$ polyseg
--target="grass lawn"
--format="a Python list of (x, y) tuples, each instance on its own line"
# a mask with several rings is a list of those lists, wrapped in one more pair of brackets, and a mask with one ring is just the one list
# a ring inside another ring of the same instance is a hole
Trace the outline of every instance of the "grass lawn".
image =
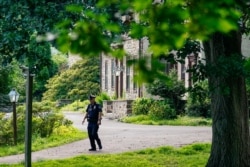
[[(210, 152), (211, 144), (201, 144), (197, 143), (179, 148), (169, 147), (161, 147), (154, 149), (147, 149), (133, 152), (129, 152), (118, 154), (105, 154), (83, 155), (72, 158), (61, 160), (55, 160), (41, 161), (32, 163), (32, 167), (102, 167), (148, 167), (204, 167), (208, 159)], [(78, 140), (87, 138), (87, 134), (76, 129), (72, 127), (72, 129), (63, 128), (58, 130), (56, 133), (48, 138), (33, 137), (32, 147), (32, 151), (35, 151), (68, 143)], [(154, 125), (177, 125), (198, 126), (203, 125), (210, 126), (212, 121), (209, 119), (199, 118), (185, 117), (179, 117), (174, 120), (152, 120), (147, 116), (142, 115), (136, 116), (127, 117), (121, 120), (121, 121), (129, 123), (141, 124)], [(25, 144), (21, 143), (16, 146), (10, 146), (0, 147), (0, 156), (3, 156), (15, 154), (19, 154), (24, 152), (24, 145)], [(22, 163), (18, 164), (12, 164), (10, 165), (0, 164), (0, 167), (22, 167), (25, 165)]]
[(151, 125), (167, 125), (192, 126), (211, 126), (212, 124), (212, 120), (207, 118), (195, 117), (182, 116), (178, 116), (176, 119), (170, 120), (152, 120), (149, 116), (145, 115), (135, 115), (137, 116), (132, 116), (126, 117), (120, 120), (123, 122), (128, 123), (138, 124)]
[[(72, 158), (61, 160), (55, 160), (43, 161), (32, 163), (32, 167), (98, 167), (158, 167), (204, 167), (208, 159), (211, 145), (209, 144), (201, 144), (197, 143), (179, 148), (169, 147), (161, 147), (154, 149), (147, 149), (133, 152), (129, 152), (120, 154), (109, 154), (83, 155)], [(2, 164), (1, 167), (23, 167), (23, 164), (7, 165)]]
[[(32, 151), (36, 151), (41, 150), (47, 148), (53, 147), (69, 143), (87, 138), (87, 133), (85, 132), (83, 132), (71, 126), (66, 128), (62, 127), (54, 134), (47, 138), (42, 138), (33, 136), (32, 139)], [(12, 155), (24, 153), (25, 148), (24, 147), (24, 142), (22, 143), (20, 143), (15, 146), (1, 146), (0, 149), (0, 157), (10, 155)]]

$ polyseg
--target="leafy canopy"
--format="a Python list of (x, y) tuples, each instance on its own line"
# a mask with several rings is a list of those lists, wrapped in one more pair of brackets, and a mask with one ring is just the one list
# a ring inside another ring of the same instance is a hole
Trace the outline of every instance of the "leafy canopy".
[(70, 69), (63, 71), (55, 76), (48, 80), (48, 84), (46, 84), (47, 91), (43, 94), (43, 100), (48, 100), (55, 101), (60, 99), (83, 100), (87, 99), (89, 94), (99, 94), (100, 90), (100, 85), (99, 87), (100, 82), (99, 77), (100, 72), (99, 69), (99, 57), (95, 57), (93, 58), (86, 58), (77, 62), (77, 63), (73, 65)]
[[(66, 6), (73, 3), (77, 4), (81, 3), (77, 0), (67, 0), (61, 1), (57, 0), (53, 1), (47, 0), (31, 0), (33, 1), (21, 0), (17, 1), (13, 0), (3, 1), (0, 1), (0, 48), (0, 55), (1, 59), (0, 62), (3, 68), (7, 68), (13, 60), (17, 60), (18, 64), (24, 65), (30, 68), (35, 75), (34, 90), (34, 97), (41, 97), (41, 95), (45, 90), (44, 86), (47, 79), (54, 75), (57, 70), (57, 66), (51, 61), (50, 45), (47, 41), (43, 42), (37, 43), (36, 39), (39, 34), (43, 34), (47, 32), (52, 31), (55, 23), (65, 19), (66, 18), (70, 18), (74, 21), (80, 17), (72, 13), (65, 11)], [(2, 85), (13, 85), (18, 88), (18, 83), (13, 81), (8, 75), (3, 81), (7, 80)], [(3, 93), (1, 90), (5, 91), (10, 88), (0, 88), (0, 92)], [(4, 72), (0, 71), (1, 72), (0, 76), (5, 75)], [(0, 78), (2, 81), (2, 76)]]
[[(242, 15), (239, 9), (245, 9), (245, 6), (232, 0), (215, 0), (207, 1), (203, 0), (199, 1), (193, 0), (168, 0), (161, 3), (156, 3), (151, 0), (112, 0), (108, 1), (100, 0), (97, 2), (92, 3), (90, 7), (85, 3), (84, 7), (80, 8), (72, 8), (70, 9), (83, 15), (83, 19), (79, 20), (75, 23), (74, 27), (70, 27), (70, 21), (64, 22), (58, 25), (56, 30), (58, 34), (57, 42), (61, 49), (65, 51), (71, 50), (74, 53), (79, 53), (84, 56), (89, 55), (95, 56), (102, 52), (112, 55), (119, 58), (125, 56), (125, 52), (120, 49), (111, 49), (111, 42), (122, 42), (122, 35), (126, 34), (135, 39), (140, 39), (146, 36), (150, 43), (148, 53), (152, 53), (151, 65), (148, 65), (147, 61), (142, 58), (139, 60), (134, 60), (130, 62), (137, 70), (139, 81), (150, 81), (156, 77), (164, 78), (158, 58), (163, 55), (168, 55), (170, 51), (180, 49), (186, 43), (186, 39), (197, 39), (201, 40), (208, 39), (210, 35), (216, 32), (226, 33), (232, 30), (236, 30), (239, 26), (238, 21)], [(131, 16), (131, 11), (133, 18), (128, 22), (120, 22), (122, 16)], [(106, 9), (113, 9), (112, 12)], [(144, 75), (145, 72), (151, 75)]]

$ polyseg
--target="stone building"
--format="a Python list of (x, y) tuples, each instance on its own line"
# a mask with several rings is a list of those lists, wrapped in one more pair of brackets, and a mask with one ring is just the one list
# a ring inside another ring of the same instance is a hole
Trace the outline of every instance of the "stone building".
[[(105, 100), (103, 108), (104, 114), (108, 115), (113, 118), (119, 118), (127, 115), (131, 113), (131, 104), (133, 100), (139, 97), (149, 97), (144, 86), (138, 86), (134, 81), (135, 72), (131, 66), (127, 66), (126, 61), (132, 58), (134, 59), (138, 59), (141, 57), (148, 56), (147, 50), (149, 44), (147, 38), (143, 38), (140, 40), (131, 39), (129, 37), (124, 40), (122, 44), (114, 45), (114, 47), (121, 47), (125, 50), (126, 54), (121, 60), (104, 54), (101, 55), (101, 91), (106, 92), (109, 96), (114, 97), (118, 100), (106, 101)], [(186, 87), (191, 86), (190, 74), (185, 72), (187, 68), (191, 67), (196, 61), (194, 55), (189, 55), (186, 59), (184, 64), (176, 63), (178, 64), (170, 64), (163, 61), (165, 64), (165, 72), (168, 73), (170, 69), (176, 69), (178, 75), (178, 79), (183, 81)]]
[[(113, 47), (123, 47), (127, 55), (121, 60), (104, 54), (101, 55), (101, 91), (106, 92), (109, 96), (114, 97), (118, 100), (108, 101), (104, 103), (104, 113), (111, 113), (112, 117), (119, 118), (128, 114), (131, 112), (131, 104), (133, 100), (139, 97), (149, 97), (144, 86), (138, 86), (134, 81), (135, 72), (132, 67), (126, 65), (127, 60), (134, 58), (138, 59), (141, 57), (149, 56), (147, 51), (149, 43), (146, 37), (139, 40), (132, 39), (128, 37), (125, 37), (123, 43)], [(185, 87), (192, 87), (191, 74), (186, 72), (187, 69), (191, 67), (196, 63), (199, 58), (203, 59), (205, 57), (203, 52), (198, 55), (188, 55), (183, 64), (179, 63), (175, 64), (171, 64), (163, 61), (165, 64), (165, 72), (168, 73), (170, 69), (174, 69), (177, 71), (178, 79), (184, 82)], [(242, 52), (244, 56), (248, 57), (250, 56), (250, 52), (249, 48), (250, 44), (249, 36), (243, 36), (242, 43)], [(124, 23), (133, 20), (138, 21), (138, 19), (133, 12), (125, 16), (124, 18), (122, 17)], [(156, 3), (162, 3), (162, 0), (157, 0)]]
[(131, 58), (138, 58), (145, 55), (146, 48), (148, 47), (148, 43), (146, 39), (138, 40), (130, 39), (128, 39), (124, 41), (124, 43), (120, 46), (123, 47), (126, 52), (126, 56), (124, 56), (122, 60), (102, 54), (101, 63), (102, 74), (101, 75), (101, 90), (106, 93), (112, 97), (116, 97), (118, 99), (128, 99), (132, 100), (138, 97), (142, 97), (143, 96), (143, 92), (145, 91), (143, 87), (139, 87), (136, 83), (133, 82), (133, 80), (135, 73), (132, 67), (127, 66), (126, 62)]
[(126, 65), (127, 60), (131, 58), (138, 58), (145, 55), (146, 49), (144, 49), (148, 47), (148, 42), (145, 38), (140, 40), (136, 40), (128, 38), (121, 44), (113, 47), (123, 47), (126, 52), (126, 56), (124, 56), (122, 60), (107, 55), (101, 54), (101, 91), (106, 92), (109, 96), (114, 97), (118, 100), (106, 101), (103, 104), (103, 110), (105, 115), (112, 118), (120, 118), (127, 115), (131, 113), (131, 105), (132, 101), (138, 97), (144, 96), (145, 88), (142, 86), (138, 86), (134, 81), (133, 83), (135, 73), (132, 67)]

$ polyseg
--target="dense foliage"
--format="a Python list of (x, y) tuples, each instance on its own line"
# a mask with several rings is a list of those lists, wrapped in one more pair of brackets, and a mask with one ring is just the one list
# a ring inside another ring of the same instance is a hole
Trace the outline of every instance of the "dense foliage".
[(152, 104), (153, 100), (154, 99), (142, 98), (137, 98), (137, 99), (133, 101), (132, 106), (132, 113), (135, 115), (147, 115), (151, 104)]
[(30, 67), (31, 72), (35, 74), (34, 80), (35, 79), (33, 92), (35, 98), (40, 99), (42, 94), (45, 90), (44, 86), (47, 80), (57, 72), (57, 66), (51, 59), (50, 44), (45, 41), (38, 43), (36, 40), (37, 36), (52, 30), (56, 23), (67, 18), (74, 20), (80, 17), (74, 14), (66, 12), (65, 7), (70, 4), (80, 4), (78, 0), (73, 1), (71, 0), (60, 1), (38, 0), (27, 1), (23, 0), (18, 1), (10, 0), (6, 1), (2, 0), (0, 2), (0, 13), (1, 11), (0, 20), (0, 54), (1, 60), (0, 59), (1, 68), (5, 69), (0, 71), (0, 80), (5, 82), (0, 87), (0, 93), (5, 93), (14, 87), (18, 87), (18, 83), (15, 82), (11, 76), (6, 75), (4, 71), (9, 70), (9, 65), (13, 60), (17, 60), (18, 64)]
[(195, 83), (195, 91), (192, 91), (188, 94), (186, 107), (185, 110), (187, 115), (192, 116), (198, 116), (207, 117), (211, 117), (211, 101), (209, 93), (208, 84), (207, 80), (206, 80), (202, 82)]
[(177, 117), (176, 112), (176, 110), (172, 107), (171, 103), (167, 100), (158, 100), (142, 98), (139, 98), (132, 102), (132, 114), (135, 115), (148, 115), (151, 119), (156, 120), (173, 119)]
[(148, 113), (151, 118), (156, 119), (173, 119), (177, 117), (175, 109), (173, 109), (169, 103), (169, 101), (165, 101), (167, 100), (163, 101), (152, 101), (154, 102), (150, 105), (149, 112), (150, 113)]
[(62, 99), (69, 99), (73, 101), (76, 100), (83, 100), (87, 99), (89, 94), (96, 94), (96, 95), (100, 93), (100, 74), (99, 61), (100, 63), (99, 57), (95, 57), (93, 58), (83, 58), (85, 59), (79, 61), (75, 64), (69, 69), (61, 72), (56, 75), (49, 80), (47, 85), (46, 86), (47, 90), (43, 95), (43, 99), (45, 100), (49, 100), (54, 101)]
[[(32, 114), (33, 115), (32, 122), (33, 120), (32, 131), (33, 137), (49, 137), (58, 128), (62, 126), (69, 126), (73, 123), (72, 122), (64, 118), (64, 116), (60, 113), (58, 113), (55, 109), (55, 103), (45, 102), (45, 101), (41, 103), (33, 103), (33, 107)], [(6, 114), (1, 114), (0, 119), (0, 124), (1, 128), (0, 137), (1, 141), (0, 145), (11, 145), (13, 142), (13, 125), (12, 120), (13, 122), (12, 114), (8, 116), (4, 115)], [(25, 111), (24, 106), (21, 106), (17, 108), (17, 142), (23, 142), (24, 137), (25, 133)]]
[(173, 106), (178, 113), (179, 114), (185, 110), (183, 110), (184, 104), (184, 103), (182, 99), (186, 91), (184, 85), (183, 81), (178, 80), (177, 72), (174, 70), (172, 70), (169, 74), (169, 80), (165, 81), (165, 82), (161, 80), (156, 80), (152, 83), (147, 85), (147, 92), (148, 92), (153, 95), (159, 96), (167, 100), (170, 100), (173, 105)]
[[(162, 73), (161, 66), (159, 66), (159, 58), (163, 55), (167, 57), (172, 50), (177, 50), (184, 46), (187, 39), (195, 39), (202, 40), (206, 59), (207, 70), (204, 76), (195, 77), (196, 80), (208, 78), (211, 96), (211, 107), (213, 122), (213, 139), (211, 153), (207, 166), (209, 167), (220, 166), (239, 166), (246, 167), (250, 165), (249, 123), (248, 119), (249, 115), (246, 93), (245, 78), (243, 71), (242, 64), (241, 41), (243, 33), (249, 33), (250, 27), (250, 17), (249, 2), (245, 0), (212, 0), (208, 1), (204, 0), (171, 0), (163, 1), (141, 0), (113, 0), (111, 1), (99, 0), (97, 6), (93, 10), (113, 4), (119, 7), (118, 15), (123, 12), (132, 10), (135, 14), (136, 22), (129, 22), (130, 28), (129, 37), (139, 40), (145, 36), (149, 41), (149, 53), (151, 53), (150, 62), (145, 55), (138, 60), (131, 61), (137, 73), (137, 79), (140, 84), (143, 80), (152, 82), (155, 78), (166, 79), (167, 77)], [(82, 22), (80, 20), (72, 30), (67, 26), (61, 26), (62, 30), (57, 41), (64, 50), (69, 50), (80, 53), (82, 55), (86, 54), (91, 55), (104, 51), (117, 56), (116, 52), (110, 48), (109, 41), (105, 40), (105, 36), (102, 32), (114, 32), (124, 34), (119, 26), (111, 26), (107, 17), (101, 13), (97, 13), (89, 11), (86, 15), (89, 19)], [(196, 72), (199, 73), (205, 68), (195, 68)], [(85, 42), (87, 40), (96, 45), (92, 46)], [(125, 56), (124, 52), (119, 52), (121, 56)], [(64, 46), (62, 41), (67, 41)], [(194, 50), (193, 55), (197, 54)], [(237, 124), (231, 123), (236, 121)]]

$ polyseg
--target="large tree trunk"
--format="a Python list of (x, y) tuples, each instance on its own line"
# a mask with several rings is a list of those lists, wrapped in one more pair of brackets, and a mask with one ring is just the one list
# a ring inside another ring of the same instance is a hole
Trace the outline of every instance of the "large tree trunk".
[[(226, 66), (223, 72), (223, 68), (218, 68), (222, 71), (209, 75), (209, 85), (211, 89), (211, 107), (213, 124), (212, 127), (212, 144), (210, 157), (207, 164), (207, 167), (250, 167), (250, 148), (249, 125), (248, 121), (249, 115), (247, 100), (245, 81), (244, 77), (238, 73), (235, 67), (229, 68)], [(219, 34), (214, 34), (208, 42), (204, 42), (204, 46), (207, 64), (208, 66), (213, 65), (217, 65), (213, 70), (217, 69), (217, 67), (222, 65), (218, 63), (218, 59), (228, 60), (233, 57), (238, 56), (240, 61), (242, 59), (241, 52), (241, 34), (235, 31), (230, 33), (230, 35)], [(234, 64), (239, 67), (240, 65), (236, 63)]]

